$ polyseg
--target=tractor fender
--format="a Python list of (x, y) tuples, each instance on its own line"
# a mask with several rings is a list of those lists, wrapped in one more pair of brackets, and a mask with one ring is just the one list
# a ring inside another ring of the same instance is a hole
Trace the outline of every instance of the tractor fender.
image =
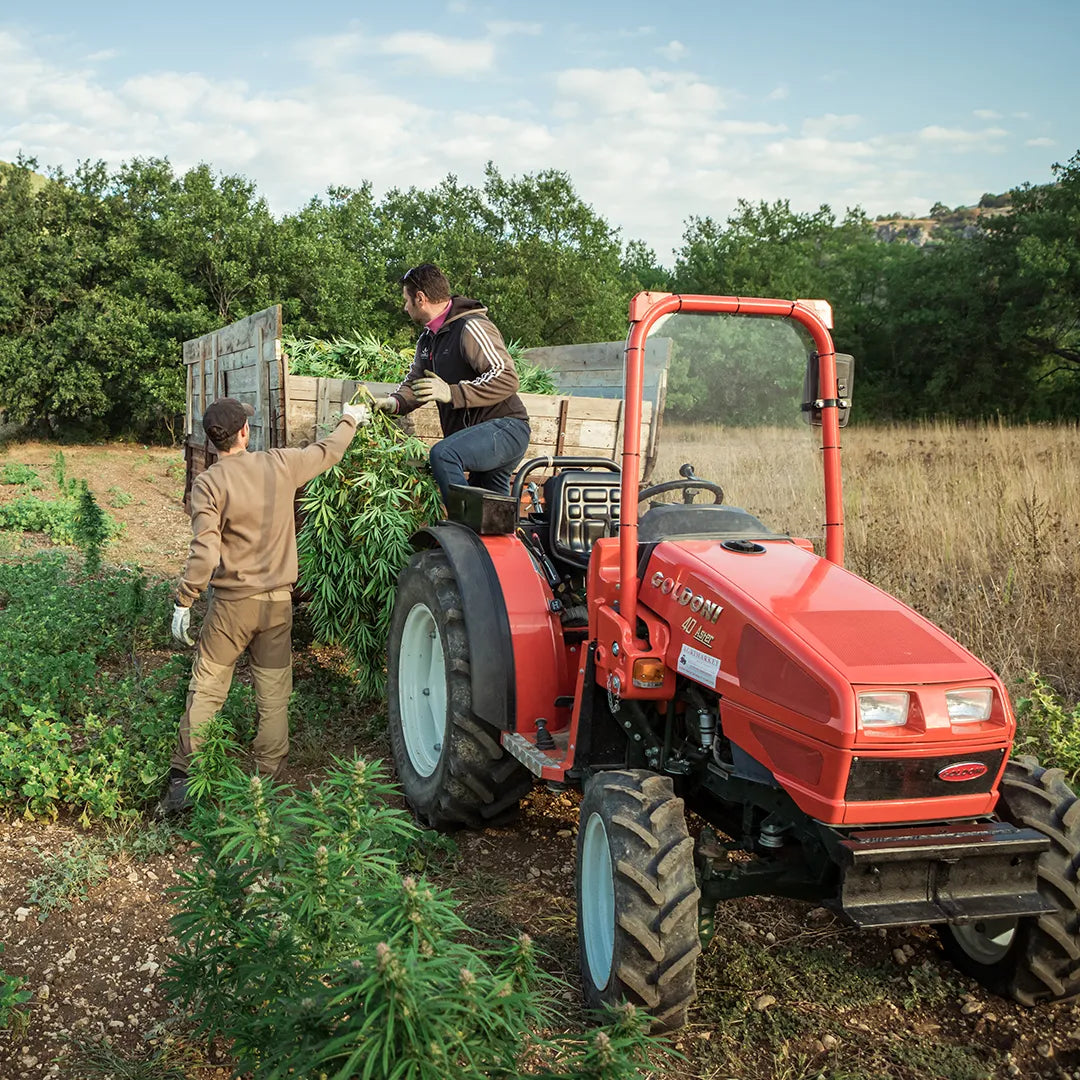
[(441, 521), (416, 532), (410, 540), (414, 549), (438, 547), (445, 553), (457, 580), (462, 598), (465, 627), (470, 643), (482, 643), (484, 647), (471, 649), (469, 658), (473, 713), (500, 730), (512, 730), (516, 713), (515, 666), (509, 619), (500, 581), (493, 562), (479, 535), (466, 526), (451, 521)]

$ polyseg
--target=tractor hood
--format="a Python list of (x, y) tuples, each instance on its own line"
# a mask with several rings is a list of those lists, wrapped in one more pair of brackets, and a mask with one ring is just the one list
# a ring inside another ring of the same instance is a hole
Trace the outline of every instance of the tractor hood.
[[(869, 689), (921, 690), (917, 728), (870, 732), (873, 741), (945, 738), (951, 737), (943, 692), (942, 686), (993, 686), (1003, 700), (997, 704), (998, 726), (1007, 719), (1008, 706), (996, 677), (984, 664), (918, 613), (864, 580), (789, 540), (680, 540), (658, 542), (652, 553), (640, 586), (641, 602), (661, 616), (670, 628), (669, 663), (678, 672), (736, 701), (828, 741), (861, 742), (855, 695)], [(967, 726), (966, 732), (989, 734), (985, 724)]]

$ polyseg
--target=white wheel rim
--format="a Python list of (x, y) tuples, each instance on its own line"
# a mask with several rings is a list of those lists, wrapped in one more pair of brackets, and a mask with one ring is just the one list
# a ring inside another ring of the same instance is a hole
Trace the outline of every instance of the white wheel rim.
[(408, 612), (401, 637), (398, 665), (398, 704), (404, 741), (411, 765), (420, 776), (427, 777), (434, 772), (441, 758), (447, 723), (447, 698), (444, 650), (436, 621), (426, 604), (418, 603)]
[(609, 983), (612, 970), (615, 934), (614, 907), (614, 885), (609, 840), (601, 815), (593, 813), (586, 824), (581, 854), (581, 901), (582, 921), (581, 932), (584, 937), (585, 951), (590, 977), (597, 990), (603, 990)]
[(965, 924), (952, 924), (949, 929), (959, 945), (970, 958), (981, 964), (989, 966), (999, 962), (1007, 953), (1013, 942), (1018, 924), (1017, 918), (998, 918), (980, 920)]

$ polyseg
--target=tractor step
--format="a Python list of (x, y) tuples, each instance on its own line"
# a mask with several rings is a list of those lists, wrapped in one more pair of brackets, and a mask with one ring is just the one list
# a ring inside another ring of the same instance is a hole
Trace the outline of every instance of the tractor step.
[(1038, 893), (1036, 871), (1038, 856), (1050, 846), (1047, 838), (1037, 831), (998, 822), (859, 831), (850, 834), (839, 846), (845, 862), (840, 896), (833, 906), (859, 927), (870, 928), (942, 922), (962, 922), (989, 918), (1036, 916), (1051, 910)]
[(550, 733), (556, 745), (553, 750), (545, 751), (537, 747), (535, 743), (518, 733), (507, 732), (502, 735), (501, 743), (508, 752), (535, 775), (542, 778), (544, 769), (559, 769), (565, 760), (567, 744), (567, 731)]

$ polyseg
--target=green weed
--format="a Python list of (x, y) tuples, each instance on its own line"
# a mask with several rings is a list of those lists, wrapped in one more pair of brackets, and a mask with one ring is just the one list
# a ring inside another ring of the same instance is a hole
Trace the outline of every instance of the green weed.
[(1063, 768), (1069, 782), (1075, 786), (1080, 780), (1080, 702), (1069, 709), (1051, 687), (1033, 671), (1028, 677), (1024, 687), (1025, 693), (1017, 701), (1018, 736), (1014, 753), (1026, 752), (1035, 754), (1044, 766)]
[[(25, 1028), (28, 1018), (23, 1008), (31, 999), (33, 993), (25, 988), (25, 981), (21, 977), (11, 976), (0, 970), (0, 1029), (11, 1029), (17, 1033)], [(4, 945), (0, 942), (0, 953)]]
[(115, 1048), (109, 1040), (103, 1037), (94, 1039), (74, 1037), (70, 1042), (70, 1048), (65, 1059), (68, 1064), (82, 1080), (186, 1080), (188, 1067), (198, 1064), (194, 1051), (182, 1044), (163, 1040), (161, 1045), (148, 1045), (138, 1051), (125, 1051)]
[(123, 508), (129, 505), (133, 499), (132, 495), (124, 491), (114, 484), (108, 488), (109, 505), (117, 509)]
[(110, 568), (94, 579), (71, 577), (66, 559), (55, 552), (18, 563), (0, 563), (0, 654), (6, 658), (0, 678), (0, 802), (22, 806), (28, 815), (55, 814), (65, 806), (88, 820), (93, 817), (118, 818), (154, 794), (167, 768), (185, 692), (183, 677), (190, 660), (178, 654), (149, 671), (138, 658), (142, 650), (167, 643), (168, 584), (149, 585), (142, 576)]
[(0, 472), (0, 484), (9, 485), (17, 485), (29, 491), (42, 489), (43, 485), (35, 469), (22, 463), (9, 462), (5, 464)]
[(85, 899), (89, 890), (109, 877), (108, 865), (99, 843), (91, 839), (80, 838), (69, 843), (59, 852), (39, 852), (44, 867), (43, 872), (28, 882), (29, 902), (38, 908), (41, 919), (46, 919), (53, 911), (70, 909), (73, 901)]

